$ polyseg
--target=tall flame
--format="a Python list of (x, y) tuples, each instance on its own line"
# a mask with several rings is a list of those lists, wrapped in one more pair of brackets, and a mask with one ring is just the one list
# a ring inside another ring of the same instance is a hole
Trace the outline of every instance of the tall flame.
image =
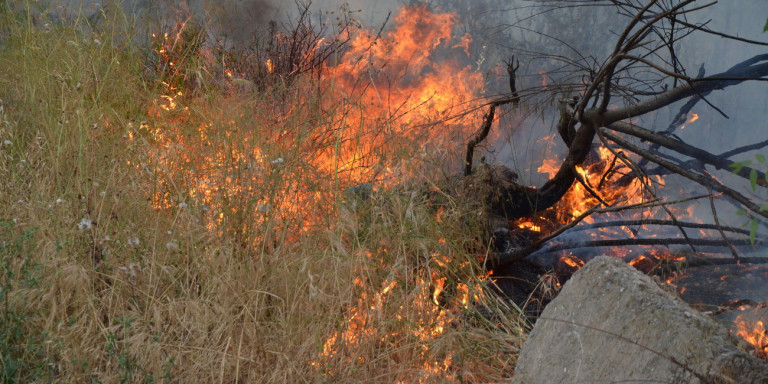
[[(480, 121), (477, 114), (457, 114), (469, 107), (483, 87), (482, 75), (455, 58), (465, 58), (472, 37), (465, 35), (456, 43), (452, 32), (457, 15), (430, 12), (425, 5), (406, 7), (396, 16), (393, 29), (378, 37), (373, 31), (361, 30), (350, 40), (349, 48), (335, 65), (326, 67), (318, 84), (308, 78), (297, 82), (296, 89), (307, 88), (270, 109), (284, 110), (273, 118), (247, 128), (227, 116), (243, 114), (236, 109), (241, 103), (236, 92), (213, 106), (192, 98), (183, 98), (184, 79), (178, 75), (183, 33), (179, 31), (161, 36), (158, 51), (164, 65), (159, 71), (170, 72), (164, 85), (167, 90), (148, 113), (158, 123), (144, 126), (152, 137), (158, 150), (150, 160), (159, 170), (158, 183), (165, 186), (157, 191), (153, 202), (159, 208), (172, 208), (176, 200), (192, 199), (206, 207), (208, 228), (219, 231), (226, 220), (249, 215), (224, 206), (215, 198), (224, 194), (234, 199), (249, 197), (255, 219), (236, 226), (261, 226), (267, 216), (292, 222), (289, 232), (298, 233), (323, 222), (330, 212), (322, 208), (334, 206), (343, 190), (370, 183), (378, 187), (387, 186), (424, 168), (421, 157), (398, 155), (407, 152), (418, 154), (431, 148), (451, 151), (461, 145)], [(253, 188), (293, 167), (310, 174), (280, 179), (284, 185), (280, 191), (258, 191)], [(248, 82), (239, 79), (235, 70), (227, 68), (224, 73), (234, 90)], [(295, 117), (316, 124), (301, 131), (294, 130), (288, 117), (301, 113)], [(189, 107), (210, 121), (198, 125)], [(187, 190), (185, 197), (171, 190), (175, 187)], [(308, 110), (316, 101), (320, 102), (319, 111)], [(275, 70), (270, 60), (264, 64), (269, 72)], [(306, 115), (318, 112), (322, 117)]]

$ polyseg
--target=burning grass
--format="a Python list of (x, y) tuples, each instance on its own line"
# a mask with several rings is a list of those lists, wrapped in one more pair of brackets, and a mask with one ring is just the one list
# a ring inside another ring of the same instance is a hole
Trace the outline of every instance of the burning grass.
[[(122, 37), (132, 33), (119, 14), (107, 13), (99, 26), (44, 25), (30, 14), (3, 8), (0, 47), (0, 152), (2, 223), (0, 246), (4, 330), (10, 331), (0, 344), (3, 382), (49, 381), (76, 382), (235, 382), (498, 381), (510, 374), (521, 339), (521, 318), (490, 294), (486, 277), (476, 261), (485, 244), (466, 243), (477, 237), (468, 232), (461, 202), (449, 205), (438, 220), (415, 190), (430, 175), (393, 172), (440, 161), (439, 152), (427, 148), (414, 158), (413, 141), (402, 140), (395, 117), (376, 109), (370, 120), (359, 120), (370, 101), (364, 94), (341, 103), (328, 95), (341, 85), (300, 76), (289, 87), (247, 88), (199, 87), (193, 95), (147, 77), (140, 49)], [(373, 145), (358, 145), (367, 134), (350, 128), (391, 129)], [(360, 183), (377, 180), (388, 189), (396, 184), (413, 186), (359, 193)]]

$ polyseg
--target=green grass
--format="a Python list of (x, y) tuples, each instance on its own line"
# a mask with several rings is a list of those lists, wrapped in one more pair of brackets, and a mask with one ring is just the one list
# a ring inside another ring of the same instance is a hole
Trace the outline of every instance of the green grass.
[[(362, 154), (359, 174), (341, 166), (340, 158), (364, 137), (347, 126), (365, 106), (328, 102), (334, 86), (308, 77), (264, 88), (225, 82), (213, 75), (195, 49), (180, 52), (176, 63), (185, 79), (202, 79), (192, 91), (176, 98), (173, 112), (159, 108), (169, 90), (147, 52), (124, 37), (133, 34), (129, 21), (119, 13), (106, 13), (98, 24), (57, 24), (2, 3), (0, 41), (0, 181), (2, 280), (2, 338), (0, 346), (4, 382), (387, 382), (498, 381), (510, 375), (521, 338), (519, 317), (491, 294), (478, 259), (485, 250), (477, 217), (462, 202), (450, 199), (439, 221), (422, 192), (424, 183), (436, 182), (426, 170), (376, 188), (367, 198), (354, 198), (347, 190), (376, 175), (368, 165), (385, 159), (392, 164), (412, 159), (411, 142), (391, 140), (397, 147), (378, 146)], [(331, 343), (331, 337), (356, 329), (354, 341)], [(445, 289), (439, 299), (431, 296), (443, 278)], [(468, 295), (471, 305), (460, 303)]]

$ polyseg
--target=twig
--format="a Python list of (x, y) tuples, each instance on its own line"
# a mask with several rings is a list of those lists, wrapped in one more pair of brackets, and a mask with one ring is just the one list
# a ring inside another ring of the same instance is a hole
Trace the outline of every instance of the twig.
[[(636, 238), (634, 239), (610, 239), (592, 240), (584, 242), (568, 242), (547, 248), (543, 248), (541, 252), (546, 253), (579, 248), (609, 247), (628, 246), (655, 246), (688, 245), (689, 243), (698, 246), (728, 247), (728, 242), (718, 239), (711, 239), (693, 238), (689, 239), (679, 238)], [(750, 239), (733, 240), (733, 244), (741, 246), (751, 246)]]
[(513, 54), (508, 62), (505, 62), (507, 66), (507, 71), (509, 75), (509, 82), (510, 90), (512, 97), (511, 102), (513, 103), (514, 107), (518, 107), (520, 99), (517, 89), (516, 84), (516, 70), (519, 69), (519, 59), (515, 65), (515, 58)]
[(464, 175), (469, 177), (472, 173), (472, 165), (475, 147), (487, 137), (490, 131), (495, 115), (496, 104), (491, 104), (488, 112), (485, 116), (484, 122), (479, 132), (467, 145), (467, 149), (466, 153)]
[(533, 243), (527, 247), (513, 252), (505, 252), (496, 254), (491, 264), (496, 267), (521, 260), (537, 250), (547, 242), (555, 238), (576, 225), (587, 217), (595, 213), (604, 213), (615, 212), (634, 209), (651, 207), (658, 203), (657, 200), (648, 202), (623, 206), (614, 206), (598, 209), (599, 205), (594, 206), (581, 214), (568, 223)]
[[(635, 125), (622, 122), (616, 122), (607, 126), (608, 129), (634, 136), (694, 158), (700, 162), (714, 166), (717, 169), (727, 169), (732, 172), (735, 162), (730, 160), (685, 143)], [(766, 176), (764, 172), (755, 169), (748, 166), (742, 166), (735, 174), (746, 179), (750, 179), (752, 171), (757, 173), (757, 185), (766, 186)]]
[(614, 169), (616, 163), (618, 159), (618, 155), (614, 155), (610, 164), (606, 169), (606, 170), (601, 177), (597, 188), (600, 189), (604, 184), (608, 177), (616, 172)]
[(504, 263), (501, 263), (501, 257), (499, 260), (500, 262), (496, 264), (496, 266), (519, 260), (523, 258), (538, 249), (547, 242), (558, 236), (576, 225), (590, 215), (598, 211), (598, 205), (589, 209), (568, 223), (533, 243), (529, 246), (522, 250), (517, 251), (512, 254), (508, 254), (503, 258)]
[[(672, 226), (676, 224), (671, 220), (651, 219), (640, 219), (638, 220), (619, 220), (578, 226), (572, 230), (575, 231), (582, 231), (594, 229), (628, 226), (645, 226), (649, 225), (668, 226)], [(727, 226), (722, 226), (714, 224), (707, 224), (687, 222), (678, 222), (679, 225), (686, 228), (712, 230), (720, 230), (736, 233), (747, 236), (749, 235), (749, 231), (744, 229)]]
[(717, 227), (718, 231), (722, 238), (727, 244), (729, 249), (735, 260), (739, 260), (740, 258), (734, 246), (730, 242), (724, 232), (722, 226), (721, 228), (714, 201), (710, 188), (710, 196), (709, 200), (711, 209), (715, 223)]
[(732, 198), (740, 203), (746, 208), (758, 215), (768, 218), (768, 211), (763, 211), (760, 206), (751, 201), (749, 198), (715, 180), (710, 179), (704, 176), (682, 168), (654, 154), (640, 148), (617, 136), (612, 134), (606, 130), (603, 130), (603, 134), (618, 145), (638, 154), (663, 167), (673, 172), (691, 180), (703, 186), (712, 188), (712, 189)]
[(583, 175), (574, 169), (575, 177), (576, 181), (580, 183), (585, 190), (594, 198), (604, 206), (611, 206), (606, 202), (602, 198), (593, 188), (589, 183), (588, 179), (584, 178)]
[[(658, 199), (656, 195), (645, 180), (647, 180), (641, 168), (625, 155), (623, 153), (619, 154), (608, 144), (601, 130), (597, 130), (597, 133), (600, 139), (603, 143), (615, 156), (619, 157), (626, 166), (634, 170), (639, 177), (637, 178), (643, 186), (643, 189), (653, 197)], [(679, 225), (679, 222), (673, 212), (668, 208), (667, 204), (662, 203), (661, 206), (686, 240), (691, 240), (690, 239), (687, 233), (682, 226)], [(695, 246), (689, 241), (689, 246), (694, 254), (696, 251)]]
[(744, 42), (750, 44), (758, 45), (763, 46), (768, 46), (768, 43), (748, 39), (715, 31), (704, 27), (703, 26), (699, 26), (685, 22), (681, 20), (678, 20), (679, 23), (688, 27), (696, 30), (700, 30), (703, 32), (711, 34), (729, 39)]
[[(665, 133), (673, 133), (678, 127), (683, 125), (686, 121), (687, 116), (695, 105), (712, 91), (692, 96), (679, 110), (675, 117), (664, 132)], [(698, 72), (697, 78), (702, 78), (706, 72), (703, 63)], [(637, 163), (642, 169), (647, 164), (648, 160), (642, 159)], [(649, 148), (654, 151), (658, 148), (659, 144), (655, 143)]]

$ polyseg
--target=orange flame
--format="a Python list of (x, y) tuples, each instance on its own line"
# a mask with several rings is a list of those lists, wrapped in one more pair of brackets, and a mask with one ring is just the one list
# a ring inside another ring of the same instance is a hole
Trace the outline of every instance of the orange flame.
[(743, 339), (754, 348), (754, 351), (757, 356), (764, 359), (768, 359), (768, 335), (762, 320), (752, 321), (746, 320), (743, 315), (739, 315), (734, 322), (737, 328), (735, 333)]
[(680, 129), (682, 130), (686, 128), (687, 125), (696, 121), (699, 119), (699, 115), (695, 113), (689, 113), (689, 117), (687, 121), (682, 125)]
[[(372, 31), (362, 31), (350, 41), (349, 48), (336, 65), (325, 70), (328, 74), (317, 84), (324, 92), (320, 100), (324, 108), (334, 111), (328, 124), (310, 133), (296, 133), (279, 117), (250, 133), (231, 121), (227, 123), (228, 106), (239, 104), (236, 100), (220, 102), (221, 111), (211, 111), (207, 105), (195, 107), (208, 114), (219, 113), (212, 118), (216, 125), (204, 124), (191, 128), (193, 119), (188, 104), (198, 102), (194, 99), (183, 100), (179, 71), (171, 73), (164, 85), (167, 89), (148, 113), (159, 121), (158, 126), (147, 128), (159, 149), (151, 160), (161, 171), (159, 183), (177, 187), (182, 179), (195, 182), (184, 186), (189, 194), (181, 199), (194, 199), (209, 209), (208, 227), (215, 231), (230, 217), (238, 217), (237, 213), (217, 202), (215, 197), (225, 191), (230, 196), (256, 195), (253, 185), (263, 184), (263, 177), (296, 163), (280, 156), (298, 142), (305, 143), (300, 160), (313, 174), (309, 179), (318, 191), (311, 192), (300, 179), (288, 184), (277, 199), (254, 196), (256, 220), (249, 224), (254, 227), (262, 224), (258, 217), (287, 218), (296, 225), (289, 232), (300, 233), (321, 223), (330, 212), (317, 212), (324, 207), (332, 207), (337, 195), (346, 188), (375, 182), (377, 186), (387, 186), (424, 168), (418, 156), (400, 160), (393, 153), (435, 148), (449, 151), (460, 146), (477, 126), (481, 116), (470, 114), (453, 119), (436, 129), (431, 122), (445, 119), (470, 106), (468, 102), (483, 88), (483, 75), (453, 59), (437, 60), (441, 54), (461, 49), (468, 53), (471, 36), (466, 34), (455, 44), (452, 32), (457, 15), (432, 13), (424, 5), (404, 8), (395, 19), (395, 28), (379, 37)], [(175, 68), (183, 49), (177, 32), (160, 38), (158, 54)], [(166, 209), (174, 206), (179, 193), (160, 188), (154, 198), (154, 206)], [(243, 148), (220, 149), (211, 141), (221, 138), (221, 132), (236, 132)], [(253, 170), (264, 169), (249, 175), (216, 173), (232, 164), (241, 164)], [(306, 104), (306, 100), (284, 101), (283, 107), (289, 107)], [(223, 74), (234, 83), (236, 77), (231, 69), (225, 68)], [(272, 143), (284, 150), (260, 146), (265, 142)], [(271, 72), (274, 64), (268, 60), (264, 64)], [(297, 97), (309, 97), (305, 92)], [(318, 47), (325, 42), (320, 38)]]
[[(584, 166), (576, 166), (576, 170), (592, 191), (598, 194), (602, 200), (610, 204), (616, 203), (633, 204), (640, 203), (644, 200), (643, 186), (641, 180), (635, 180), (623, 186), (617, 186), (614, 182), (623, 176), (621, 172), (614, 172), (609, 166), (614, 163), (614, 156), (608, 148), (601, 146), (598, 150), (599, 159)], [(576, 182), (556, 206), (552, 208), (556, 213), (560, 222), (565, 223), (578, 216), (600, 203), (582, 183)], [(558, 172), (561, 162), (556, 158), (544, 159), (543, 164), (538, 168), (538, 172), (548, 174), (551, 178)], [(589, 217), (583, 220), (587, 223), (592, 223), (593, 219)]]
[(542, 229), (541, 226), (531, 221), (527, 220), (523, 220), (522, 222), (519, 222), (515, 224), (520, 228), (526, 228), (536, 232), (541, 232)]
[[(266, 110), (278, 109), (283, 112), (252, 127), (241, 127), (230, 117), (240, 102), (235, 91), (212, 106), (180, 92), (185, 83), (173, 76), (164, 84), (166, 91), (148, 111), (154, 126), (142, 126), (157, 147), (149, 159), (158, 171), (158, 191), (153, 198), (155, 208), (174, 209), (176, 199), (194, 199), (205, 209), (208, 228), (215, 233), (235, 229), (248, 247), (270, 244), (269, 232), (252, 239), (240, 234), (261, 226), (275, 230), (268, 220), (282, 219), (287, 232), (295, 234), (316, 226), (333, 214), (323, 207), (332, 207), (343, 190), (374, 182), (386, 186), (424, 167), (417, 156), (394, 161), (396, 151), (416, 153), (424, 148), (438, 148), (448, 152), (463, 145), (482, 119), (481, 114), (458, 114), (471, 108), (483, 86), (483, 75), (457, 59), (466, 60), (472, 39), (468, 33), (457, 39), (453, 34), (456, 14), (430, 12), (425, 4), (403, 8), (395, 18), (393, 29), (379, 36), (373, 31), (359, 31), (335, 66), (324, 68), (320, 80), (303, 79), (300, 85), (313, 92), (297, 92), (294, 98), (271, 106), (259, 105)], [(433, 270), (426, 269), (409, 276), (408, 312), (400, 308), (395, 320), (413, 324), (382, 335), (385, 314), (394, 294), (406, 288), (393, 278), (372, 286), (363, 273), (352, 282), (360, 294), (349, 310), (341, 328), (326, 339), (319, 359), (362, 359), (358, 353), (344, 353), (362, 346), (388, 343), (402, 350), (401, 340), (417, 338), (427, 354), (429, 342), (442, 335), (461, 309), (485, 298), (465, 283), (450, 282)], [(302, 105), (317, 103), (326, 114), (299, 119), (320, 127), (297, 133), (295, 123), (285, 120)], [(165, 34), (157, 51), (171, 67), (178, 68), (175, 53), (180, 44)], [(450, 355), (435, 361), (425, 360), (424, 372), (444, 378), (453, 363)], [(231, 68), (224, 68), (222, 77), (234, 86), (245, 84)], [(449, 257), (435, 252), (431, 260), (438, 270), (453, 262)], [(290, 179), (282, 175), (298, 162), (307, 175)], [(243, 199), (252, 212), (237, 212), (242, 206), (231, 202)], [(258, 187), (273, 179), (276, 191)], [(201, 113), (212, 117), (199, 124), (195, 118)], [(300, 147), (293, 159), (286, 156), (298, 143)], [(276, 69), (269, 59), (263, 64), (270, 73)], [(451, 284), (452, 295), (444, 294)], [(328, 120), (324, 126), (316, 120)]]

